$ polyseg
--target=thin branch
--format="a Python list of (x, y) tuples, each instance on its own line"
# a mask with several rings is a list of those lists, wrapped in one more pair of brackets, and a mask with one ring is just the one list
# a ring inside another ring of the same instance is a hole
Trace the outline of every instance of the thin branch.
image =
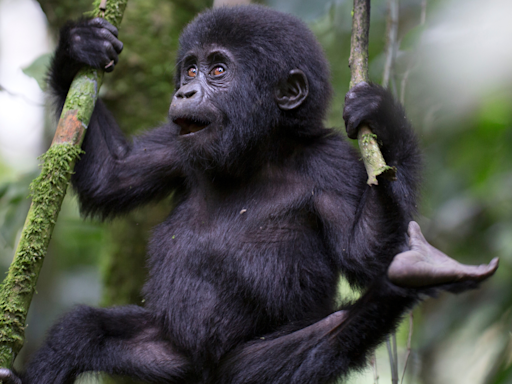
[[(394, 337), (394, 333), (392, 336), (388, 336), (387, 340), (386, 338), (386, 343), (390, 365), (390, 369), (392, 381), (392, 384), (398, 384), (397, 364), (394, 358), (395, 356), (391, 342), (391, 337)], [(395, 344), (396, 346), (396, 341)]]
[(397, 345), (396, 332), (392, 334), (392, 339), (393, 355), (393, 359), (394, 365), (393, 363), (394, 371), (394, 377), (396, 377), (396, 381), (397, 382), (393, 381), (393, 384), (398, 384), (399, 377), (398, 374), (398, 358)]
[(426, 22), (426, 16), (427, 4), (427, 0), (422, 0), (421, 5), (421, 12), (420, 25), (424, 25)]
[[(400, 101), (403, 106), (405, 99), (405, 92), (410, 73), (416, 67), (417, 63), (416, 59), (414, 55), (408, 65), (401, 82)], [(422, 0), (421, 5), (420, 26), (424, 26), (426, 22), (427, 0)]]
[(373, 366), (374, 384), (378, 384), (379, 379), (377, 363), (377, 358), (375, 352), (374, 352), (372, 356), (371, 362), (372, 368)]
[(411, 310), (409, 318), (409, 331), (407, 345), (407, 352), (406, 354), (404, 366), (402, 374), (402, 378), (400, 384), (403, 384), (408, 363), (411, 352), (412, 339), (413, 331), (413, 313)]
[(383, 75), (382, 85), (384, 88), (388, 88), (390, 79), (393, 75), (394, 61), (395, 63), (396, 53), (398, 49), (398, 44), (397, 40), (398, 32), (399, 6), (398, 0), (388, 0), (388, 7), (387, 28), (386, 53), (386, 57)]
[[(349, 61), (349, 66), (351, 70), (351, 77), (350, 88), (361, 82), (369, 82), (368, 69), (368, 40), (370, 20), (370, 0), (354, 0), (354, 4), (352, 25), (351, 46)], [(377, 176), (381, 175), (391, 180), (396, 179), (396, 168), (388, 166), (385, 162), (377, 142), (376, 137), (366, 125), (361, 125), (358, 134), (358, 141), (364, 163), (368, 176), (367, 185), (378, 185)]]
[(409, 65), (406, 70), (402, 78), (401, 84), (400, 95), (400, 102), (403, 106), (405, 102), (405, 91), (409, 76), (411, 72), (414, 67), (414, 65)]

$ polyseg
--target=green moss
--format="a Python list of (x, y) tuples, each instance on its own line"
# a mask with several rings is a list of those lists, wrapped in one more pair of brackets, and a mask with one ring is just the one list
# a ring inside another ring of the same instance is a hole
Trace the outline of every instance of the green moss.
[(84, 126), (87, 127), (89, 123), (96, 102), (98, 97), (98, 91), (102, 81), (103, 76), (103, 72), (90, 68), (86, 68), (81, 70), (75, 78), (68, 93), (61, 116), (65, 116), (66, 113), (70, 111), (77, 111), (77, 119), (81, 121)]
[(377, 140), (377, 135), (372, 133), (370, 134), (366, 134), (362, 135), (362, 143), (368, 145), (372, 144), (372, 139)]
[(41, 174), (32, 182), (31, 187), (32, 204), (29, 211), (14, 258), (6, 278), (0, 288), (0, 366), (9, 368), (14, 357), (22, 347), (24, 334), (26, 316), (35, 288), (38, 276), (65, 193), (70, 180), (74, 164), (82, 152), (79, 147), (68, 144), (59, 144), (51, 147), (42, 157), (43, 162)]
[(104, 14), (99, 8), (101, 0), (95, 0), (93, 3), (93, 11), (86, 13), (86, 16), (95, 17), (102, 17), (118, 28), (121, 23), (123, 16), (128, 0), (108, 0), (106, 4), (107, 8)]

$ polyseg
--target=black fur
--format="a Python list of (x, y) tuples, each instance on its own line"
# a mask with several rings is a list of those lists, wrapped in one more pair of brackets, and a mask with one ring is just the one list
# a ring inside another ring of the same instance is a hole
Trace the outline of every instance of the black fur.
[[(149, 278), (144, 289), (146, 308), (132, 306), (108, 309), (76, 308), (53, 327), (46, 342), (27, 369), (22, 381), (27, 384), (70, 383), (80, 372), (95, 371), (129, 375), (150, 382), (203, 383), (331, 383), (352, 369), (364, 366), (368, 353), (394, 330), (402, 315), (418, 301), (418, 291), (398, 288), (387, 281), (386, 270), (393, 256), (405, 248), (406, 225), (414, 213), (420, 158), (416, 140), (403, 111), (386, 90), (376, 85), (362, 84), (347, 94), (344, 117), (351, 137), (361, 121), (369, 124), (382, 142), (382, 151), (389, 165), (398, 167), (398, 181), (379, 180), (379, 186), (367, 187), (365, 169), (358, 155), (340, 134), (322, 127), (331, 94), (328, 65), (314, 36), (300, 20), (260, 6), (216, 9), (202, 14), (183, 31), (177, 67), (176, 89), (186, 86), (183, 77), (188, 52), (205, 52), (213, 46), (224, 48), (233, 59), (220, 91), (205, 90), (197, 108), (181, 115), (171, 110), (171, 122), (127, 141), (102, 102), (97, 103), (84, 143), (85, 154), (77, 165), (73, 181), (84, 214), (108, 218), (175, 192), (177, 205), (166, 220), (155, 229), (149, 247)], [(85, 21), (64, 28), (49, 79), (61, 106), (71, 79), (84, 62), (102, 68), (117, 57), (120, 45)], [(290, 71), (297, 68), (306, 73), (310, 94), (298, 108), (283, 111), (275, 103), (275, 90), (284, 84)], [(360, 300), (340, 308), (335, 305), (339, 274), (366, 292)], [(177, 117), (213, 122), (209, 128), (191, 135), (181, 135)], [(82, 45), (72, 45), (78, 34)], [(103, 42), (114, 41), (114, 50)]]

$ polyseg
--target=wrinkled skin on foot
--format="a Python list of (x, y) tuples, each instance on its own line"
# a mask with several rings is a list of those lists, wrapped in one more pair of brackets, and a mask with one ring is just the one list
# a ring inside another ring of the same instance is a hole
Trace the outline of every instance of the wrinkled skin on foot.
[(470, 282), (478, 283), (488, 278), (494, 274), (498, 267), (498, 258), (494, 258), (489, 264), (476, 265), (464, 265), (451, 258), (428, 243), (424, 237), (419, 226), (416, 222), (410, 221), (408, 229), (410, 250), (396, 255), (388, 270), (388, 277), (393, 284), (403, 287), (416, 288), (436, 286), (447, 284)]

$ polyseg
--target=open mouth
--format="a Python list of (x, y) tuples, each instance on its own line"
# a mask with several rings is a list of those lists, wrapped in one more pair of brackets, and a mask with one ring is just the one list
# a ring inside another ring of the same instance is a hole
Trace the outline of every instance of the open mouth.
[(196, 120), (197, 119), (182, 118), (178, 118), (172, 121), (182, 129), (180, 131), (180, 135), (186, 135), (191, 133), (195, 133), (207, 127), (210, 123), (211, 122)]

